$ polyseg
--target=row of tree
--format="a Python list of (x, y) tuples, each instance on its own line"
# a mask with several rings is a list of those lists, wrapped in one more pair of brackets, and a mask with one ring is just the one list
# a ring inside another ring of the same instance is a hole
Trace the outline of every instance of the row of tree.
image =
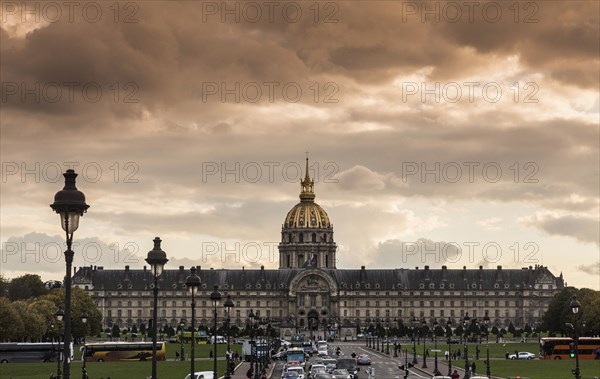
[[(596, 336), (600, 335), (600, 291), (595, 291), (587, 288), (579, 289), (572, 287), (566, 287), (555, 295), (548, 309), (544, 315), (542, 326), (543, 330), (547, 330), (551, 335), (558, 334), (565, 336), (572, 334), (572, 330), (565, 324), (570, 323), (575, 326), (581, 335)], [(576, 314), (573, 313), (570, 306), (573, 296), (576, 296), (581, 305), (580, 311)]]
[[(58, 321), (55, 314), (59, 307), (64, 308), (65, 291), (61, 288), (47, 288), (38, 275), (28, 274), (8, 281), (0, 278), (0, 341), (39, 341), (56, 340), (64, 331), (64, 323)], [(91, 298), (86, 292), (78, 288), (73, 288), (71, 313), (72, 327), (72, 335), (77, 340), (83, 337), (84, 331), (88, 335), (95, 335), (101, 331), (101, 315)], [(81, 319), (81, 314), (85, 311), (89, 315), (85, 326)]]

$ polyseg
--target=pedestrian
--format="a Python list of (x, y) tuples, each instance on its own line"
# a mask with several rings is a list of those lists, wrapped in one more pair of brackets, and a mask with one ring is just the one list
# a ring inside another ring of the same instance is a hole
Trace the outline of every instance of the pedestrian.
[(460, 376), (456, 369), (455, 369), (452, 374), (451, 377), (451, 379), (459, 379), (460, 377)]
[(471, 370), (473, 374), (475, 374), (476, 366), (475, 362), (473, 361), (471, 366)]
[(211, 350), (209, 354), (209, 359), (212, 359), (213, 357), (213, 351)]
[(444, 356), (445, 354), (445, 359), (448, 360), (449, 358), (449, 351), (447, 350), (445, 350)]
[(425, 356), (428, 357), (429, 357), (429, 351), (430, 350), (426, 349), (426, 353)]

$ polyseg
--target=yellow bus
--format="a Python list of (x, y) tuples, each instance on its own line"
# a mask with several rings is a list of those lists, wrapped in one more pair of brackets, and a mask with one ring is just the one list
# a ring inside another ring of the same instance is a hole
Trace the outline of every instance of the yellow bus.
[[(86, 362), (122, 361), (144, 361), (152, 359), (152, 342), (107, 342), (103, 343), (92, 343), (86, 344), (82, 349), (82, 355)], [(161, 342), (157, 342), (156, 356), (158, 361), (162, 361), (166, 360), (166, 343)]]

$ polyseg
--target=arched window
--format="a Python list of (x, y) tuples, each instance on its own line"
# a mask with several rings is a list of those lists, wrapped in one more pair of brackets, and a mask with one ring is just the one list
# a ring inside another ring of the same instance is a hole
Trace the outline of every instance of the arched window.
[(318, 242), (316, 240), (316, 233), (312, 233), (312, 242), (314, 243)]
[(301, 253), (299, 256), (298, 254), (298, 267), (302, 267), (302, 266), (304, 262), (304, 257)]
[(305, 242), (303, 240), (303, 233), (300, 233), (299, 236), (299, 242), (301, 243)]

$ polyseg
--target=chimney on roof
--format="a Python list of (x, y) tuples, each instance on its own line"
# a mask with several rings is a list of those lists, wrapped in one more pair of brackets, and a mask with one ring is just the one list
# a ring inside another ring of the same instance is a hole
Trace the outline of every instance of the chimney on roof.
[(442, 268), (442, 270), (447, 270), (447, 266), (445, 265), (443, 265)]
[(184, 271), (184, 266), (179, 266), (179, 271)]
[(429, 270), (429, 266), (427, 265), (423, 268), (425, 268), (425, 270)]
[(144, 273), (147, 269), (147, 268), (144, 264), (143, 269)]
[(128, 265), (125, 266), (125, 271), (128, 272), (130, 268), (130, 266)]
[(103, 266), (97, 266), (97, 270), (103, 270)]

